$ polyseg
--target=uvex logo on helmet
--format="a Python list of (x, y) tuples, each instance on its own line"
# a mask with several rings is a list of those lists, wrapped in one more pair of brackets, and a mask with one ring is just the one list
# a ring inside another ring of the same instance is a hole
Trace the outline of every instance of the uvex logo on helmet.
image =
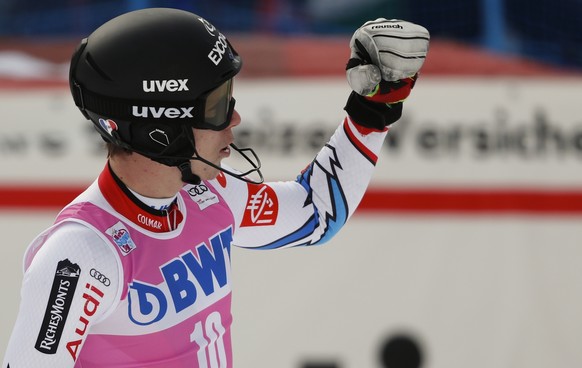
[(165, 92), (163, 91), (172, 92), (189, 91), (189, 88), (187, 86), (188, 79), (180, 79), (176, 80), (173, 79), (169, 80), (143, 80), (143, 89), (145, 93), (154, 92)]
[(180, 118), (180, 119), (187, 118), (193, 118), (192, 111), (195, 107), (159, 107), (137, 106), (133, 105), (132, 108), (132, 114), (134, 117), (147, 118), (167, 118), (171, 119)]

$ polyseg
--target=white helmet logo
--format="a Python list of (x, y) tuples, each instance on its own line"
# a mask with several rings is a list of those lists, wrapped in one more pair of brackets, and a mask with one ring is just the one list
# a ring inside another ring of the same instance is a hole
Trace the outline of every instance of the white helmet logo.
[(180, 79), (176, 80), (170, 79), (172, 80), (144, 80), (142, 83), (144, 92), (164, 92), (166, 91), (171, 92), (190, 91), (187, 85), (188, 79)]
[(159, 129), (155, 129), (149, 133), (150, 138), (161, 145), (167, 147), (169, 144), (169, 139), (165, 132)]
[(211, 36), (215, 36), (215, 33), (216, 29), (213, 25), (203, 18), (198, 18), (200, 22), (204, 25), (207, 31)]

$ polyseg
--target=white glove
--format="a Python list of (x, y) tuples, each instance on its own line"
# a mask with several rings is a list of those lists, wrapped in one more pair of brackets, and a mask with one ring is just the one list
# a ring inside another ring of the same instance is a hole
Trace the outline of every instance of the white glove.
[(391, 82), (415, 76), (421, 68), (425, 60), (429, 45), (430, 37), (428, 30), (422, 26), (402, 20), (379, 18), (373, 21), (368, 21), (355, 32), (350, 41), (351, 54), (347, 69), (347, 79), (352, 90), (361, 95), (369, 95), (382, 80)]

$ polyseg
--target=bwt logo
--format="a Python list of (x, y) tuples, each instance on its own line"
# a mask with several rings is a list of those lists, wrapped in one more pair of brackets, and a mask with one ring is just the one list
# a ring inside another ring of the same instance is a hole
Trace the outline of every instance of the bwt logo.
[(215, 292), (215, 282), (220, 289), (228, 284), (227, 272), (230, 256), (230, 247), (232, 240), (232, 228), (229, 227), (208, 240), (210, 244), (202, 243), (195, 247), (195, 251), (189, 251), (181, 256), (172, 260), (159, 268), (164, 280), (160, 285), (153, 285), (135, 280), (130, 284), (128, 299), (129, 303), (128, 312), (130, 320), (138, 325), (145, 326), (158, 322), (168, 313), (178, 313), (195, 304), (200, 297), (208, 296)]
[(143, 80), (143, 88), (144, 92), (148, 93), (153, 92), (162, 92), (166, 91), (171, 92), (190, 91), (187, 85), (188, 79), (180, 79), (176, 80), (173, 79), (169, 80)]

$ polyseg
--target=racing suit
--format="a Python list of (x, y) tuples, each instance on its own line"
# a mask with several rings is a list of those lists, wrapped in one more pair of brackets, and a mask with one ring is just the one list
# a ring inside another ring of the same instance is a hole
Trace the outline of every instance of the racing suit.
[(54, 224), (33, 241), (25, 254), (21, 304), (2, 368), (57, 367), (61, 368), (128, 367), (152, 368), (233, 367), (231, 343), (231, 246), (258, 249), (271, 249), (322, 244), (332, 238), (355, 211), (368, 185), (386, 133), (362, 128), (346, 118), (312, 162), (294, 181), (250, 184), (224, 174), (198, 185), (187, 185), (162, 209), (150, 208), (125, 186), (107, 166), (90, 187), (60, 212)]

